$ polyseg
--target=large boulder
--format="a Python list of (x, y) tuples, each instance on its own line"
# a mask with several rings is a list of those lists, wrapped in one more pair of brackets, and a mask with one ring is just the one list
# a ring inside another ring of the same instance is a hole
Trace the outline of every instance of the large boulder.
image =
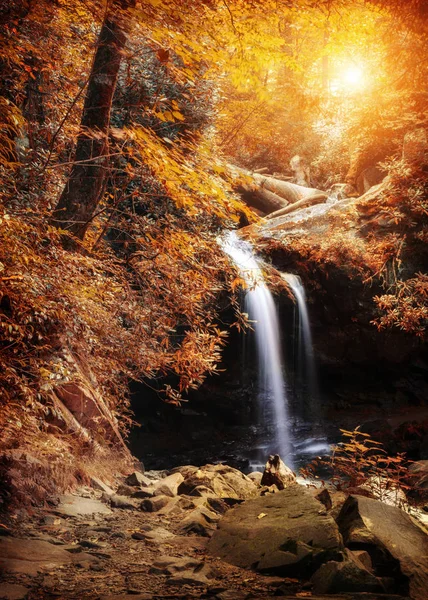
[(396, 507), (388, 505), (373, 499), (360, 496), (350, 496), (343, 506), (338, 518), (338, 523), (346, 545), (350, 548), (367, 550), (371, 557), (375, 573), (394, 577), (396, 581), (396, 589), (409, 595), (413, 600), (426, 600), (428, 587), (428, 534), (418, 526), (407, 513)]
[(224, 516), (209, 543), (208, 550), (211, 554), (217, 556), (230, 563), (238, 566), (285, 576), (309, 578), (322, 563), (335, 559), (340, 560), (342, 543), (338, 528), (335, 522), (327, 513), (324, 507), (305, 487), (295, 484), (277, 493), (250, 500), (231, 510)]
[(206, 490), (211, 490), (215, 496), (221, 498), (244, 499), (250, 498), (256, 496), (258, 492), (258, 487), (251, 479), (238, 470), (226, 465), (209, 465), (211, 464), (200, 467), (190, 466), (180, 467), (173, 472), (179, 472), (183, 476), (184, 480), (178, 487), (178, 494), (195, 495), (200, 495), (198, 491), (203, 485)]

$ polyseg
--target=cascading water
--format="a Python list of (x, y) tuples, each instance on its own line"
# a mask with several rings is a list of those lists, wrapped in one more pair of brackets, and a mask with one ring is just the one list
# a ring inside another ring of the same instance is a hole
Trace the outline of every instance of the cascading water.
[(297, 330), (297, 365), (299, 380), (299, 386), (302, 390), (304, 394), (303, 403), (303, 407), (311, 418), (316, 420), (320, 413), (318, 384), (313, 351), (312, 337), (308, 312), (306, 301), (306, 294), (300, 278), (296, 275), (288, 273), (282, 275), (283, 279), (287, 282), (297, 302), (297, 313), (298, 317)]
[(271, 294), (265, 283), (260, 266), (254, 254), (251, 244), (240, 239), (235, 232), (229, 232), (222, 240), (223, 250), (231, 257), (248, 287), (245, 299), (245, 310), (248, 314), (251, 321), (255, 321), (254, 326), (259, 362), (259, 398), (263, 403), (263, 413), (266, 409), (266, 403), (272, 407), (272, 418), (275, 428), (275, 447), (269, 448), (269, 452), (278, 452), (292, 469), (293, 462), (288, 404), (283, 373), (283, 363), (281, 353), (280, 331), (276, 307)]

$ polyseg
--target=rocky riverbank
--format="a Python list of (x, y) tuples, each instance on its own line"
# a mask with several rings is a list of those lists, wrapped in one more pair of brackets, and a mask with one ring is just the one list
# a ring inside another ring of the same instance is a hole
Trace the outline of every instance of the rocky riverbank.
[(377, 600), (424, 599), (428, 583), (428, 538), (425, 530), (404, 511), (372, 499), (317, 490), (287, 480), (285, 490), (262, 484), (260, 473), (248, 476), (226, 465), (207, 465), (203, 467), (179, 467), (168, 472), (134, 472), (127, 479), (108, 486), (97, 479), (67, 495), (53, 499), (46, 507), (13, 512), (0, 530), (0, 566), (2, 574), (0, 598), (10, 600), (62, 599), (139, 600), (210, 598), (218, 600), (263, 599), (271, 597), (298, 598), (304, 597)]

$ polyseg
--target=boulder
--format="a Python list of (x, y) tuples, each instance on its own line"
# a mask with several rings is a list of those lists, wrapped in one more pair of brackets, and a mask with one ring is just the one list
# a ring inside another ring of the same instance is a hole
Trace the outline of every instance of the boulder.
[(192, 495), (195, 488), (203, 486), (207, 489), (212, 491), (214, 495), (220, 498), (245, 499), (254, 497), (258, 494), (258, 489), (254, 482), (248, 477), (238, 470), (226, 465), (208, 465), (200, 467), (187, 466), (174, 470), (182, 474), (184, 481), (179, 485), (178, 492), (180, 494)]
[(294, 484), (275, 494), (250, 500), (231, 510), (220, 521), (217, 529), (208, 545), (208, 550), (212, 555), (217, 556), (230, 563), (238, 566), (285, 576), (309, 578), (323, 563), (341, 556), (342, 541), (335, 521), (326, 512), (324, 506), (312, 496), (309, 490), (298, 484)]
[(122, 496), (117, 494), (115, 494), (109, 498), (112, 508), (126, 509), (131, 510), (135, 510), (138, 508), (138, 504), (135, 500), (133, 503), (132, 499), (126, 496)]
[(428, 587), (428, 535), (412, 519), (409, 515), (397, 507), (388, 505), (373, 499), (360, 496), (350, 496), (343, 506), (338, 518), (338, 523), (346, 545), (351, 548), (367, 550), (371, 556), (374, 570), (381, 575), (393, 576), (396, 580), (396, 589), (407, 593), (407, 588), (411, 598), (415, 600), (426, 600), (426, 591)]
[(179, 486), (184, 480), (183, 474), (176, 472), (159, 481), (159, 483), (155, 486), (154, 493), (155, 496), (161, 495), (173, 497), (177, 495)]
[(380, 581), (371, 573), (356, 559), (349, 557), (342, 562), (332, 561), (322, 565), (312, 577), (313, 589), (315, 593), (366, 592), (383, 592), (383, 587)]
[(278, 454), (269, 456), (261, 480), (260, 485), (269, 487), (275, 485), (279, 490), (283, 490), (290, 485), (294, 484), (296, 480), (296, 476), (290, 468), (285, 465)]
[(136, 492), (135, 487), (131, 486), (128, 485), (123, 483), (124, 484), (120, 484), (116, 492), (117, 495), (130, 497)]
[(220, 517), (215, 513), (205, 508), (201, 507), (194, 510), (182, 521), (178, 531), (182, 534), (193, 534), (205, 537), (210, 537), (213, 533), (216, 524)]
[(157, 512), (166, 506), (171, 501), (171, 497), (163, 496), (165, 495), (155, 496), (157, 497), (147, 498), (143, 500), (140, 506), (141, 510), (147, 512)]
[(137, 471), (132, 472), (125, 480), (125, 484), (129, 486), (136, 487), (149, 487), (152, 483), (152, 481), (142, 473)]

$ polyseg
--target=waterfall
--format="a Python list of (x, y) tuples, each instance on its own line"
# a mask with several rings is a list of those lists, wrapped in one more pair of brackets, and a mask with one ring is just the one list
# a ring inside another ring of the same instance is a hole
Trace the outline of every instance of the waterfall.
[(250, 243), (240, 239), (235, 232), (230, 232), (221, 240), (223, 250), (232, 258), (247, 286), (247, 292), (245, 298), (245, 311), (253, 323), (257, 347), (259, 370), (259, 401), (263, 403), (262, 411), (265, 412), (266, 403), (270, 405), (275, 429), (275, 446), (268, 451), (278, 453), (289, 466), (293, 468), (292, 446), (288, 410), (288, 405), (283, 374), (283, 364), (281, 350), (280, 329), (276, 307), (272, 295), (265, 283), (262, 271)]
[(307, 410), (308, 416), (313, 419), (319, 417), (319, 397), (318, 384), (313, 351), (312, 337), (308, 312), (306, 301), (306, 296), (304, 288), (299, 277), (293, 274), (282, 274), (283, 279), (287, 282), (296, 300), (298, 313), (297, 342), (297, 366), (299, 373), (299, 386), (306, 394), (304, 406)]

